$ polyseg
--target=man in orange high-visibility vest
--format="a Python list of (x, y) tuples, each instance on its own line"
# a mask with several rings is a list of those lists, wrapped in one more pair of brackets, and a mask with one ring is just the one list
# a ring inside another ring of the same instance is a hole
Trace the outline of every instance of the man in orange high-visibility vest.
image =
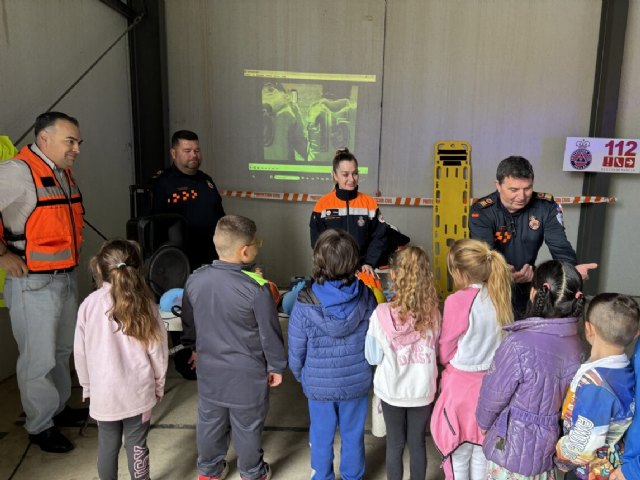
[(71, 391), (69, 359), (72, 350), (78, 303), (77, 281), (74, 269), (78, 264), (82, 241), (83, 213), (82, 198), (70, 170), (80, 152), (81, 136), (77, 119), (60, 112), (47, 112), (37, 117), (35, 124), (35, 143), (22, 148), (14, 159), (0, 163), (0, 267), (6, 272), (5, 299), (10, 314), (13, 333), (19, 350), (16, 372), (23, 406), (26, 416), (25, 426), (31, 442), (48, 452), (63, 453), (72, 450), (75, 446), (56, 428), (80, 422), (87, 414), (86, 409), (72, 410), (65, 406)]

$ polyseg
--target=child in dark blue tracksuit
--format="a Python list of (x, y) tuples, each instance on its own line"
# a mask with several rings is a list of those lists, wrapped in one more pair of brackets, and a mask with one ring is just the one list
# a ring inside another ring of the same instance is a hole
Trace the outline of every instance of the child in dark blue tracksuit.
[(289, 342), (289, 366), (297, 380), (302, 383), (304, 393), (307, 397), (311, 422), (310, 433), (312, 480), (333, 480), (335, 476), (333, 468), (333, 443), (336, 430), (339, 426), (341, 438), (340, 471), (342, 480), (362, 480), (365, 468), (364, 441), (364, 427), (368, 409), (368, 394), (372, 381), (372, 371), (363, 354), (370, 316), (376, 307), (376, 300), (368, 288), (356, 278), (359, 259), (357, 244), (349, 234), (340, 230), (327, 230), (320, 235), (314, 249), (313, 285), (300, 291), (289, 320), (288, 334)]

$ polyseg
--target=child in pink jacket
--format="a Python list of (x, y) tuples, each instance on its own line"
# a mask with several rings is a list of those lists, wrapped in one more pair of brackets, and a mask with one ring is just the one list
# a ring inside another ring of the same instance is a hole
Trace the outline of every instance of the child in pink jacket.
[(166, 331), (154, 301), (142, 275), (142, 262), (138, 244), (127, 240), (113, 240), (105, 243), (89, 265), (100, 288), (87, 297), (79, 308), (74, 343), (74, 356), (76, 369), (83, 392), (83, 399), (90, 398), (90, 414), (98, 423), (98, 473), (101, 480), (117, 480), (118, 457), (123, 435), (131, 479), (149, 479), (149, 452), (146, 440), (150, 425), (151, 409), (163, 397), (168, 355)]
[(439, 397), (436, 402), (431, 420), (431, 430), (434, 441), (445, 460), (443, 464), (446, 478), (479, 480), (485, 476), (486, 460), (482, 450), (483, 436), (476, 422), (475, 413), (482, 380), (502, 339), (501, 327), (513, 321), (511, 301), (511, 274), (509, 268), (501, 254), (492, 250), (482, 241), (465, 239), (458, 241), (451, 247), (448, 256), (448, 268), (458, 290), (447, 298), (445, 302), (441, 334), (439, 342), (439, 361), (445, 368), (442, 374)]

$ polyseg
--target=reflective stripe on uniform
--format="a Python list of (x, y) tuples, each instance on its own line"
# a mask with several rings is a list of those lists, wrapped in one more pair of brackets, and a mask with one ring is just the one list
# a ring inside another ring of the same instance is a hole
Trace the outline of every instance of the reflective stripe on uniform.
[(49, 197), (56, 197), (65, 196), (64, 192), (62, 188), (57, 186), (49, 186), (45, 187), (44, 186), (36, 188), (36, 193), (38, 200)]
[(357, 215), (367, 216), (372, 219), (375, 218), (376, 210), (370, 210), (366, 208), (354, 208), (350, 207), (347, 211), (347, 207), (337, 209), (333, 208), (323, 209), (321, 213), (321, 218), (325, 218), (332, 215), (327, 215), (327, 211), (333, 212), (337, 211), (339, 216), (345, 216), (348, 214), (352, 216)]
[(30, 261), (52, 261), (67, 260), (72, 258), (72, 254), (71, 249), (67, 249), (53, 253), (49, 253), (36, 251), (30, 251), (29, 256)]

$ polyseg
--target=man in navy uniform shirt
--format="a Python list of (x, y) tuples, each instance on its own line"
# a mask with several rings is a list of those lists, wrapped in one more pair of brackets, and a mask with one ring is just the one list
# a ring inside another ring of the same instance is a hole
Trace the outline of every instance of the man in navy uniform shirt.
[(562, 209), (554, 200), (551, 194), (533, 191), (534, 172), (530, 162), (522, 156), (511, 156), (499, 163), (496, 175), (496, 192), (479, 199), (471, 208), (469, 224), (471, 238), (482, 240), (503, 254), (511, 269), (514, 283), (513, 298), (514, 311), (516, 318), (523, 318), (529, 296), (536, 258), (544, 240), (553, 259), (569, 262), (574, 265), (584, 279), (588, 278), (588, 270), (598, 267), (596, 263), (578, 265), (576, 254), (565, 234)]
[(173, 133), (170, 153), (173, 161), (171, 166), (160, 172), (153, 181), (153, 213), (176, 213), (184, 216), (187, 226), (185, 250), (193, 270), (218, 258), (213, 243), (213, 236), (218, 220), (225, 215), (221, 197), (211, 177), (200, 170), (202, 159), (198, 136), (193, 131), (181, 130)]

